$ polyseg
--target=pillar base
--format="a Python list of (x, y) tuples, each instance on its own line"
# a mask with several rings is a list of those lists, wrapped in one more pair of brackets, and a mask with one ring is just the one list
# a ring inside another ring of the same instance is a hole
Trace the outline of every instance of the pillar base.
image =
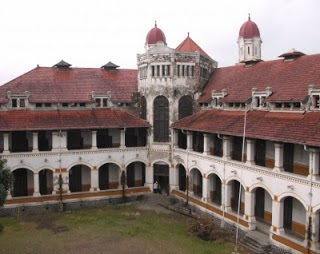
[(33, 197), (38, 197), (42, 195), (38, 192), (34, 192), (33, 195)]

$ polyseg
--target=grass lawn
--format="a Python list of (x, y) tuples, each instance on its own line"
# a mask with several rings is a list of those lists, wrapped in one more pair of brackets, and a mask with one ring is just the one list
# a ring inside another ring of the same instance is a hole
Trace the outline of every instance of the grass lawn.
[(80, 253), (130, 253), (134, 254), (149, 253), (179, 253), (183, 254), (192, 253), (232, 253), (234, 246), (226, 239), (220, 239), (213, 242), (204, 241), (192, 235), (188, 234), (188, 229), (194, 221), (184, 216), (173, 213), (163, 213), (152, 211), (146, 211), (140, 210), (134, 205), (128, 206), (118, 206), (95, 209), (86, 209), (61, 213), (56, 213), (41, 215), (29, 215), (18, 219), (6, 217), (0, 218), (0, 222), (5, 226), (4, 231), (0, 235), (0, 253), (4, 253), (8, 254), (13, 253)]

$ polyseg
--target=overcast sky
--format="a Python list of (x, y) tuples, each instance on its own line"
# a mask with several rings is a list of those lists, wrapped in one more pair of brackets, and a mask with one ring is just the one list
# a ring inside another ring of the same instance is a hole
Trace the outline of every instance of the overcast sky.
[(248, 13), (251, 13), (251, 18), (259, 27), (262, 40), (262, 59), (267, 60), (276, 59), (279, 55), (293, 48), (308, 54), (320, 53), (320, 0), (225, 0), (221, 1), (197, 0), (163, 0), (159, 1), (135, 0), (117, 0), (113, 1), (101, 0), (12, 0), (0, 2), (0, 84), (3, 84), (38, 66), (51, 66), (63, 59), (75, 67), (100, 67), (110, 61), (118, 65), (122, 68), (136, 68), (136, 53), (144, 53), (144, 45), (146, 36), (149, 30), (153, 28), (156, 19), (159, 28), (165, 33), (169, 47), (176, 48), (187, 36), (190, 31), (190, 37), (214, 59), (218, 61), (219, 67), (231, 65), (237, 62), (237, 40), (240, 27), (248, 18)]

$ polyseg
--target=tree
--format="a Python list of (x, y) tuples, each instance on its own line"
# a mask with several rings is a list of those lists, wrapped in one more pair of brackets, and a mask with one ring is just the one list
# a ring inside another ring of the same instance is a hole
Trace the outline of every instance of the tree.
[(13, 181), (13, 177), (10, 171), (6, 164), (6, 160), (2, 159), (0, 159), (0, 207), (4, 205), (7, 195), (7, 193), (11, 186)]

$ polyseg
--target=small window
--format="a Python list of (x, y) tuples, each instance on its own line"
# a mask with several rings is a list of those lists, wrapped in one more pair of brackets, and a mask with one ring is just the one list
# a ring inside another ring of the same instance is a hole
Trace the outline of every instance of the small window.
[(62, 103), (62, 107), (68, 107), (68, 103)]
[(86, 105), (86, 103), (79, 103), (80, 107), (85, 107)]
[(51, 103), (45, 103), (45, 105), (44, 103), (45, 107), (51, 107)]
[(280, 109), (282, 107), (282, 103), (277, 103), (279, 102), (275, 103), (275, 108)]
[(162, 65), (162, 76), (165, 76), (165, 70), (166, 66), (164, 65)]
[(36, 103), (36, 108), (41, 108), (42, 107), (42, 103)]
[(250, 47), (248, 47), (248, 54), (250, 54)]
[(170, 70), (171, 68), (170, 67), (172, 66), (168, 65), (167, 66), (167, 76), (168, 76), (172, 75), (170, 74)]
[(22, 108), (26, 107), (25, 106), (25, 99), (21, 99), (19, 100), (20, 104), (19, 106)]
[(107, 107), (108, 102), (107, 98), (104, 98), (102, 99), (103, 103), (103, 107)]
[(96, 107), (100, 107), (101, 105), (101, 100), (102, 99), (99, 98), (95, 99), (95, 101)]
[(151, 71), (152, 73), (151, 74), (153, 78), (155, 75), (155, 66), (151, 66)]
[(12, 98), (11, 103), (12, 108), (16, 108), (17, 106), (17, 99), (13, 99)]

